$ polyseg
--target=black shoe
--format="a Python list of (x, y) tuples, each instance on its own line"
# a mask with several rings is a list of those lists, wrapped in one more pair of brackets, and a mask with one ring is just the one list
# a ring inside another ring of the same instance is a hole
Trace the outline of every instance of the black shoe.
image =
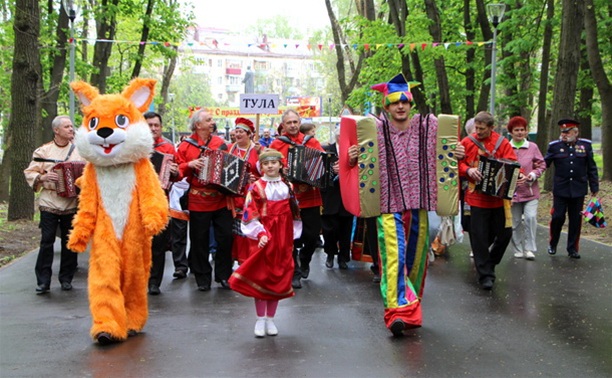
[(209, 291), (211, 290), (211, 286), (209, 285), (199, 285), (197, 289), (200, 291)]
[(150, 285), (149, 288), (148, 294), (151, 295), (159, 295), (161, 292), (159, 286), (155, 285)]
[(294, 289), (298, 289), (302, 288), (302, 286), (301, 281), (299, 276), (294, 276), (292, 280), (292, 286)]
[(328, 255), (326, 261), (325, 265), (327, 268), (331, 269), (333, 268), (334, 260), (334, 256), (332, 255)]
[(347, 262), (343, 261), (338, 261), (338, 263), (339, 269), (343, 270), (347, 270), (348, 268)]
[(555, 255), (556, 253), (556, 248), (551, 247), (553, 246), (548, 246), (548, 247), (547, 251), (549, 255)]
[(138, 335), (138, 331), (131, 329), (129, 329), (127, 333), (128, 338), (129, 337), (133, 337)]
[(38, 285), (36, 289), (36, 294), (39, 295), (43, 294), (48, 293), (50, 289), (49, 285)]
[(230, 289), (230, 285), (228, 281), (229, 280), (222, 280), (221, 279), (220, 284), (223, 289), (229, 290)]
[(579, 253), (575, 251), (572, 251), (568, 253), (569, 257), (575, 259), (580, 259), (581, 257)]
[(65, 291), (69, 291), (72, 290), (73, 287), (70, 282), (62, 282), (61, 285), (61, 290)]
[(119, 342), (119, 340), (113, 338), (109, 333), (105, 332), (102, 332), (98, 334), (97, 333), (96, 338), (97, 340), (100, 345), (107, 345)]
[(494, 283), (492, 278), (488, 277), (484, 278), (481, 283), (481, 288), (484, 290), (492, 290)]
[(301, 273), (301, 277), (305, 279), (307, 279), (309, 275), (310, 271), (309, 267), (302, 267), (301, 269), (300, 267)]
[(373, 283), (380, 283), (381, 281), (381, 276), (377, 273), (375, 273), (373, 279), (372, 278)]
[(187, 272), (183, 270), (179, 269), (178, 269), (174, 272), (173, 276), (174, 278), (179, 279), (183, 279), (187, 277)]
[(391, 331), (394, 337), (399, 337), (403, 335), (403, 332), (405, 328), (405, 324), (402, 320), (398, 319), (394, 321), (393, 321), (390, 327), (390, 331)]

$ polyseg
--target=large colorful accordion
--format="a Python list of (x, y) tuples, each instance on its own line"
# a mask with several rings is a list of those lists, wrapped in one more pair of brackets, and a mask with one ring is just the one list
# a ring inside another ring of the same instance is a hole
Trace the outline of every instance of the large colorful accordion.
[[(380, 195), (379, 151), (377, 140), (377, 128), (375, 118), (360, 116), (343, 116), (341, 119), (339, 145), (339, 177), (343, 203), (346, 210), (357, 217), (371, 217), (380, 215), (381, 210), (380, 203)], [(349, 163), (348, 150), (353, 145), (359, 145), (358, 163), (352, 168)]]
[(87, 162), (79, 161), (67, 161), (65, 162), (61, 162), (55, 165), (51, 170), (58, 175), (58, 180), (56, 184), (56, 191), (59, 196), (67, 198), (74, 198), (78, 196), (79, 191), (74, 182), (83, 174), (83, 170)]
[(174, 162), (174, 155), (162, 153), (155, 150), (151, 155), (150, 160), (153, 165), (155, 170), (158, 175), (161, 185), (162, 189), (166, 190), (170, 188), (171, 183), (170, 178), (171, 174), (170, 167), (170, 163)]
[(512, 199), (515, 191), (520, 170), (520, 164), (514, 160), (490, 158), (485, 156), (480, 156), (478, 169), (482, 176), (482, 180), (474, 188), (485, 194), (505, 199)]
[(290, 147), (287, 154), (288, 173), (287, 176), (290, 181), (304, 183), (319, 188), (325, 188), (331, 185), (331, 179), (330, 169), (335, 157), (334, 154), (300, 145)]
[(243, 190), (248, 184), (249, 175), (248, 171), (250, 164), (239, 157), (220, 150), (215, 150), (205, 149), (200, 156), (204, 164), (198, 175), (198, 179), (204, 184), (208, 184), (213, 185), (223, 192), (232, 195), (244, 195)]
[(456, 216), (459, 212), (459, 184), (458, 163), (454, 153), (459, 140), (459, 117), (456, 115), (439, 114), (438, 117), (438, 125), (436, 147), (436, 171), (437, 193), (437, 200), (436, 213), (440, 216)]

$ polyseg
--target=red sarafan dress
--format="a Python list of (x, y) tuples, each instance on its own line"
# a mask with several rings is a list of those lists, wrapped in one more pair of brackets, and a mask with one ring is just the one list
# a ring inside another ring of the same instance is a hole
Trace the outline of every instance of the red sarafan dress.
[(259, 248), (256, 242), (252, 244), (250, 256), (232, 275), (229, 280), (230, 286), (235, 291), (247, 296), (262, 300), (278, 300), (290, 297), (294, 295), (291, 283), (294, 270), (294, 264), (292, 255), (293, 247), (293, 240), (301, 236), (302, 226), (297, 205), (288, 184), (282, 181), (280, 177), (274, 178), (265, 176), (252, 184), (247, 195), (244, 209), (243, 220), (241, 225), (242, 231), (247, 237), (257, 240), (263, 235), (268, 235), (268, 242), (263, 248)]

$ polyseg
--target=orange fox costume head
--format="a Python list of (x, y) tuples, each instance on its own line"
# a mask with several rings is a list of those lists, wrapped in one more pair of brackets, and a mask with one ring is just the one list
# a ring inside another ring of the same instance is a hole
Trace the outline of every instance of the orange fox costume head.
[(81, 102), (84, 115), (83, 124), (76, 134), (75, 143), (82, 157), (93, 164), (99, 166), (110, 166), (133, 162), (149, 156), (152, 151), (153, 141), (151, 133), (142, 113), (147, 110), (153, 99), (156, 80), (138, 78), (131, 81), (121, 94), (110, 94), (100, 95), (98, 90), (89, 84), (82, 81), (71, 83), (71, 87)]

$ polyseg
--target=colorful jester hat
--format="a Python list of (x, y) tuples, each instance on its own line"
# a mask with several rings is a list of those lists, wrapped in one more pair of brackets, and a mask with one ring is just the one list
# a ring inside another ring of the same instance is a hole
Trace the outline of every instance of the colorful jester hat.
[(383, 104), (385, 107), (393, 103), (401, 101), (406, 101), (413, 102), (413, 97), (410, 91), (410, 89), (421, 84), (417, 82), (407, 82), (404, 76), (400, 73), (386, 83), (381, 83), (371, 86), (371, 89), (381, 92), (383, 95)]

